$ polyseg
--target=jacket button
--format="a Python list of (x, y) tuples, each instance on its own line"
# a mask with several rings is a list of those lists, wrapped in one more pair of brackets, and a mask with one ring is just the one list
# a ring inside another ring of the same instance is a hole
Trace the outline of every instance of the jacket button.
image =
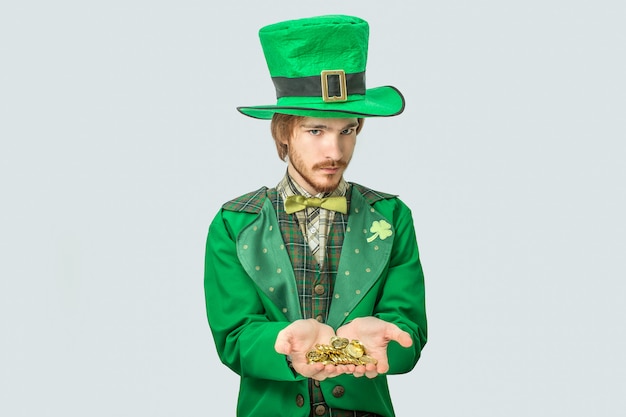
[(296, 405), (299, 407), (303, 407), (304, 403), (304, 397), (300, 394), (299, 393), (296, 397)]
[(324, 294), (325, 290), (324, 286), (320, 284), (319, 284), (314, 287), (314, 290), (317, 295), (321, 295)]
[(345, 392), (345, 390), (343, 386), (338, 385), (334, 387), (332, 391), (332, 395), (337, 398), (339, 398), (343, 396)]
[(315, 413), (317, 416), (321, 416), (325, 414), (326, 412), (326, 407), (323, 405), (319, 405), (315, 407)]

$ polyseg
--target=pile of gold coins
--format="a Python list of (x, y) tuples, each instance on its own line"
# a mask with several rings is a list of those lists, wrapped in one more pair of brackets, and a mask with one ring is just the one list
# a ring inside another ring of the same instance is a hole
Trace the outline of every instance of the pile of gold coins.
[(367, 355), (366, 350), (363, 344), (356, 340), (349, 341), (348, 339), (335, 336), (331, 338), (329, 345), (316, 344), (314, 350), (307, 352), (306, 356), (309, 364), (316, 362), (326, 365), (330, 364), (335, 365), (365, 365), (369, 363), (377, 364), (377, 360)]

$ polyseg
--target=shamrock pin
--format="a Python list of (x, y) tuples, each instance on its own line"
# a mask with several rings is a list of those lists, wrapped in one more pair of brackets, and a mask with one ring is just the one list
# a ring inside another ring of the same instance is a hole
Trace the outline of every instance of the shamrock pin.
[(388, 237), (392, 235), (391, 225), (384, 220), (374, 221), (370, 229), (370, 232), (375, 233), (367, 239), (367, 242), (370, 243), (378, 237), (382, 240), (384, 240)]

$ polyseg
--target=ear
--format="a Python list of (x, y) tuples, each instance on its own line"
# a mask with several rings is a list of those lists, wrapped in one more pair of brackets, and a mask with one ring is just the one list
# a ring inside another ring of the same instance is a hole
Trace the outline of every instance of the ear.
[(283, 142), (280, 147), (279, 155), (283, 161), (287, 161), (289, 152), (288, 144), (284, 144)]
[(280, 139), (281, 144), (287, 147), (288, 147), (291, 140), (295, 137), (296, 133), (295, 129), (297, 128), (295, 126), (290, 130), (288, 135), (281, 135), (279, 141)]

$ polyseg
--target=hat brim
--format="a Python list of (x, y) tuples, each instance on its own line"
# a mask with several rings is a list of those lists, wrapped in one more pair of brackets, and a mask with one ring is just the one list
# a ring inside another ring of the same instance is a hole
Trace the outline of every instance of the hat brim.
[(310, 102), (293, 105), (281, 105), (245, 106), (237, 107), (238, 111), (247, 116), (259, 119), (271, 119), (275, 113), (312, 117), (327, 118), (353, 118), (386, 117), (394, 116), (403, 112), (405, 105), (405, 100), (399, 90), (391, 86), (384, 86), (366, 90), (366, 94), (359, 99), (342, 102), (320, 102)]

